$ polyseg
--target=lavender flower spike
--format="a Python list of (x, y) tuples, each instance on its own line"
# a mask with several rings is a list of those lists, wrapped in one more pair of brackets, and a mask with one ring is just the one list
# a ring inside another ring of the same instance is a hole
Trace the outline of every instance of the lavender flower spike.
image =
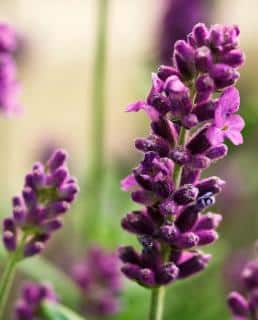
[(81, 302), (83, 312), (94, 316), (104, 317), (116, 314), (120, 309), (118, 293), (121, 291), (121, 274), (119, 268), (119, 262), (117, 254), (108, 252), (100, 247), (91, 247), (84, 260), (73, 266), (72, 273), (72, 278), (81, 290)]
[(67, 159), (67, 153), (63, 150), (57, 149), (52, 155), (46, 164), (39, 163), (35, 163), (31, 172), (26, 175), (22, 194), (13, 198), (13, 213), (11, 217), (5, 219), (3, 223), (3, 241), (5, 246), (8, 251), (15, 251), (21, 244), (23, 247), (23, 257), (29, 257), (40, 253), (44, 248), (52, 233), (62, 227), (62, 217), (68, 210), (79, 190), (78, 184), (74, 178), (70, 176), (66, 163)]
[(234, 319), (236, 320), (240, 319), (247, 320), (253, 320), (257, 319), (258, 305), (258, 259), (247, 262), (241, 273), (240, 278), (244, 289), (242, 293), (234, 291), (229, 294), (228, 299), (228, 305)]
[(129, 105), (127, 112), (144, 110), (151, 120), (149, 138), (136, 139), (135, 147), (144, 154), (143, 160), (121, 183), (123, 190), (131, 192), (132, 200), (143, 207), (128, 213), (122, 220), (122, 228), (136, 236), (141, 246), (140, 253), (128, 246), (120, 249), (120, 257), (123, 263), (122, 272), (130, 279), (147, 288), (151, 288), (153, 293), (153, 302), (151, 306), (151, 320), (162, 319), (157, 306), (160, 302), (158, 298), (160, 287), (193, 275), (205, 269), (212, 257), (201, 252), (200, 247), (214, 243), (218, 238), (217, 228), (222, 219), (220, 215), (210, 212), (206, 214), (206, 210), (215, 204), (217, 195), (222, 192), (225, 181), (217, 177), (201, 178), (202, 172), (216, 161), (226, 156), (228, 149), (223, 143), (225, 139), (229, 139), (236, 145), (242, 143), (241, 131), (245, 123), (237, 113), (240, 103), (239, 93), (234, 85), (239, 77), (238, 69), (244, 61), (244, 55), (239, 47), (239, 27), (215, 25), (210, 28), (199, 22), (185, 40), (179, 40), (174, 44), (173, 65), (161, 66), (156, 74), (152, 74), (152, 85), (146, 99)]
[(22, 289), (21, 296), (16, 303), (15, 310), (15, 320), (32, 320), (41, 319), (40, 312), (41, 304), (45, 301), (57, 302), (57, 298), (53, 290), (49, 285), (32, 283), (33, 282), (29, 282), (24, 285)]
[(4, 114), (8, 115), (19, 114), (22, 110), (21, 106), (18, 100), (18, 98), (20, 91), (20, 86), (16, 78), (16, 64), (14, 59), (14, 55), (17, 45), (17, 35), (14, 29), (9, 25), (5, 23), (0, 23), (0, 109)]

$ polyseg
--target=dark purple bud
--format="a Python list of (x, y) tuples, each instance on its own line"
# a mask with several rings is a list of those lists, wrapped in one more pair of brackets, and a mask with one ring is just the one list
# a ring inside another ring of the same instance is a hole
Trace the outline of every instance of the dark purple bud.
[(218, 239), (218, 235), (216, 231), (212, 230), (202, 230), (200, 231), (195, 231), (196, 235), (200, 238), (199, 239), (198, 245), (206, 245), (210, 244), (214, 242)]
[(21, 320), (33, 320), (33, 312), (28, 304), (23, 300), (19, 300), (16, 305), (15, 311), (16, 317), (16, 319)]
[(196, 205), (189, 205), (183, 209), (176, 221), (176, 225), (179, 229), (182, 232), (186, 232), (191, 230), (194, 226), (197, 221), (199, 211)]
[(140, 255), (136, 252), (134, 248), (130, 246), (125, 246), (127, 247), (120, 247), (118, 253), (119, 254), (119, 258), (125, 263), (129, 263), (137, 265), (140, 265), (141, 261)]
[(168, 95), (169, 95), (173, 98), (180, 98), (185, 96), (188, 95), (189, 91), (189, 90), (185, 85), (179, 78), (178, 76), (174, 75), (173, 75), (166, 79), (164, 86), (164, 88)]
[(16, 196), (12, 198), (12, 205), (15, 206), (22, 206), (23, 205), (23, 201), (21, 197), (20, 196)]
[(196, 115), (192, 113), (185, 115), (181, 120), (181, 122), (184, 128), (189, 129), (193, 128), (194, 127), (198, 124), (198, 119)]
[(155, 285), (155, 276), (154, 272), (151, 269), (145, 268), (139, 271), (138, 281), (143, 285), (149, 287)]
[(160, 213), (165, 217), (171, 217), (171, 216), (176, 214), (176, 206), (174, 202), (170, 199), (166, 199), (166, 200), (162, 202), (159, 206)]
[(25, 245), (24, 252), (24, 256), (26, 257), (30, 257), (38, 254), (43, 250), (45, 246), (44, 243), (40, 242), (36, 241), (38, 242), (29, 242), (29, 243)]
[(194, 170), (188, 167), (184, 167), (182, 176), (181, 185), (188, 184), (193, 184), (200, 178), (200, 174), (201, 174), (200, 170)]
[(134, 191), (131, 193), (131, 197), (134, 202), (145, 205), (145, 206), (149, 206), (151, 205), (157, 200), (153, 193), (149, 191), (141, 190), (136, 190), (138, 191)]
[(53, 172), (54, 171), (60, 167), (64, 165), (65, 161), (66, 161), (68, 156), (66, 151), (61, 149), (57, 149), (52, 155), (47, 164), (49, 170)]
[(181, 250), (173, 250), (175, 249), (171, 250), (170, 256), (169, 257), (169, 261), (171, 261), (175, 263), (177, 265), (182, 257), (183, 253)]
[(169, 143), (164, 139), (160, 137), (153, 135), (151, 135), (147, 138), (140, 138), (136, 139), (135, 143), (135, 147), (139, 150), (144, 152), (148, 152), (152, 151), (158, 153), (159, 156), (161, 157), (165, 157), (168, 155), (170, 148)]
[(157, 121), (151, 123), (151, 127), (154, 133), (159, 136), (163, 138), (170, 143), (171, 147), (172, 146), (176, 143), (178, 135), (177, 131), (174, 125), (170, 120), (164, 119), (159, 119), (161, 120)]
[(16, 226), (14, 220), (11, 218), (5, 218), (3, 221), (3, 230), (6, 231), (10, 231), (14, 233), (16, 229)]
[(212, 145), (212, 143), (209, 138), (208, 139), (207, 132), (208, 129), (205, 125), (205, 127), (200, 129), (191, 139), (189, 143), (187, 145), (187, 149), (194, 155), (198, 154), (203, 153), (209, 149)]
[(195, 50), (195, 61), (197, 69), (202, 72), (208, 72), (210, 69), (213, 63), (213, 60), (211, 51), (208, 47), (204, 46), (203, 46)]
[(179, 269), (179, 278), (184, 278), (189, 277), (203, 270), (207, 265), (211, 258), (211, 255), (197, 254), (178, 265)]
[(121, 223), (123, 228), (128, 231), (133, 233), (140, 234), (152, 235), (154, 233), (155, 229), (153, 222), (146, 212), (136, 211), (125, 215), (127, 216), (123, 218)]
[(22, 206), (15, 206), (13, 209), (13, 216), (14, 220), (18, 223), (20, 223), (24, 222), (26, 215), (26, 211), (24, 207)]
[(207, 101), (197, 104), (193, 111), (195, 115), (196, 115), (199, 121), (204, 121), (208, 120), (213, 119), (215, 115), (215, 111), (218, 105), (218, 101), (216, 100), (210, 100), (208, 101)]
[(256, 260), (255, 260), (248, 263), (243, 270), (242, 274), (242, 278), (246, 287), (249, 289), (252, 289), (257, 288), (258, 284), (258, 261)]
[(193, 169), (200, 170), (202, 170), (207, 169), (210, 165), (211, 164), (211, 160), (207, 157), (203, 155), (196, 155), (191, 158), (191, 162), (187, 165)]
[(188, 151), (182, 147), (176, 147), (171, 151), (170, 156), (173, 161), (181, 165), (183, 165), (189, 162), (190, 158), (190, 155)]
[[(207, 102), (211, 96), (215, 89), (215, 87), (213, 79), (207, 74), (203, 74), (198, 77), (195, 83), (197, 92), (197, 98), (196, 96), (195, 102), (199, 104), (204, 102), (208, 103)], [(195, 106), (194, 113), (196, 109), (196, 107)], [(198, 116), (198, 114), (196, 111), (196, 115)], [(199, 108), (197, 110), (201, 108), (199, 106)], [(202, 120), (198, 119), (201, 121), (204, 121)]]
[(217, 145), (211, 148), (206, 152), (206, 156), (212, 160), (217, 160), (221, 159), (227, 155), (228, 151), (228, 147), (224, 144), (219, 144), (221, 145)]
[(209, 31), (206, 26), (206, 25), (202, 23), (199, 23), (195, 25), (192, 32), (192, 35), (195, 42), (198, 47), (201, 46), (206, 45), (208, 41), (209, 35)]
[(230, 51), (222, 54), (220, 59), (220, 63), (221, 62), (230, 66), (234, 68), (240, 67), (245, 61), (245, 56), (243, 52), (239, 49), (234, 49)]
[(249, 297), (249, 304), (251, 309), (253, 310), (257, 309), (258, 305), (258, 290), (257, 288), (253, 290), (252, 290)]
[(45, 182), (45, 174), (43, 170), (41, 169), (35, 169), (34, 171), (33, 169), (32, 178), (32, 183), (34, 187), (35, 188), (39, 188), (43, 186)]
[(229, 308), (230, 308), (233, 315), (239, 317), (248, 317), (249, 313), (249, 306), (247, 301), (242, 295), (237, 292), (231, 292), (228, 298), (228, 302)]
[[(151, 109), (150, 108), (149, 115), (150, 115), (152, 120), (158, 120), (159, 116), (163, 116), (168, 112), (171, 110), (171, 104), (170, 99), (166, 96), (161, 94), (157, 94), (152, 96), (151, 99), (149, 97), (149, 102), (151, 106), (155, 108), (155, 110), (160, 114), (155, 115), (155, 113), (154, 111), (152, 116)], [(148, 111), (146, 108), (146, 112)]]
[(140, 267), (136, 265), (128, 263), (124, 265), (123, 265), (121, 269), (122, 273), (127, 277), (132, 280), (138, 281), (139, 279)]
[(50, 213), (52, 213), (54, 215), (58, 214), (62, 214), (68, 211), (70, 207), (70, 204), (68, 202), (64, 201), (56, 201), (58, 202), (51, 203), (51, 204), (48, 209), (49, 209)]
[(17, 246), (16, 235), (11, 231), (7, 230), (3, 232), (3, 241), (5, 248), (9, 251), (15, 251)]
[(175, 245), (180, 249), (189, 249), (196, 246), (198, 244), (199, 240), (198, 236), (194, 233), (192, 232), (186, 232), (188, 233), (181, 234), (174, 242)]
[(177, 69), (173, 67), (165, 65), (161, 65), (159, 68), (157, 73), (159, 78), (164, 81), (169, 77), (173, 75), (175, 75), (179, 76), (179, 73)]
[(222, 89), (229, 86), (233, 85), (239, 78), (239, 73), (233, 68), (225, 64), (215, 64), (210, 71), (210, 76), (213, 78), (217, 89)]
[(57, 230), (61, 228), (63, 224), (61, 220), (59, 219), (56, 219), (52, 220), (48, 222), (43, 224), (42, 226), (44, 231), (46, 232), (50, 232), (50, 233)]
[(194, 185), (199, 189), (199, 195), (201, 196), (208, 193), (216, 194), (220, 192), (221, 192), (222, 188), (225, 184), (225, 181), (215, 176), (214, 176), (207, 178), (203, 179)]
[(174, 46), (174, 62), (176, 65), (182, 76), (187, 79), (191, 79), (193, 76), (195, 72), (194, 55), (194, 51), (193, 47), (183, 40), (177, 40)]
[(176, 191), (174, 192), (173, 196), (173, 200), (179, 205), (186, 205), (196, 200), (197, 196), (198, 196), (199, 190), (191, 184), (186, 184), (181, 187)]
[(172, 223), (170, 224), (166, 224), (161, 226), (160, 229), (159, 235), (161, 239), (169, 243), (173, 242), (178, 236), (179, 234), (179, 232), (176, 226)]
[(60, 187), (59, 190), (59, 194), (62, 199), (63, 200), (67, 200), (65, 201), (72, 202), (74, 199), (75, 195), (79, 192), (79, 188), (77, 184), (75, 183), (70, 183), (72, 184), (67, 184)]
[(157, 273), (156, 277), (157, 279), (157, 283), (160, 285), (166, 285), (170, 283), (175, 280), (178, 276), (179, 271), (176, 265), (172, 262), (167, 262), (169, 263), (164, 264)]
[(194, 231), (207, 230), (216, 229), (219, 225), (222, 220), (222, 216), (219, 214), (208, 212), (207, 214), (203, 215), (200, 216), (196, 225), (194, 229)]
[(50, 179), (52, 184), (54, 184), (54, 186), (60, 187), (65, 181), (68, 176), (68, 169), (64, 167), (60, 167), (55, 171), (53, 173)]
[(33, 189), (29, 187), (25, 187), (22, 192), (23, 198), (26, 205), (30, 208), (35, 208), (37, 204), (37, 196), (34, 190)]

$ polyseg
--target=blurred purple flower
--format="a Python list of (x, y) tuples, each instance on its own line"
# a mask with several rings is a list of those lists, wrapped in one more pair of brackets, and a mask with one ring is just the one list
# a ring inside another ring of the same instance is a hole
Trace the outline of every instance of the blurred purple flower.
[(177, 40), (185, 38), (195, 24), (199, 22), (204, 22), (208, 23), (211, 19), (210, 14), (212, 1), (200, 0), (164, 0), (164, 8), (162, 14), (160, 25), (158, 51), (159, 49), (159, 58), (160, 62), (166, 64), (170, 64), (172, 59), (173, 48), (174, 44)]
[(57, 302), (57, 298), (53, 290), (49, 285), (33, 283), (28, 281), (22, 288), (21, 296), (16, 303), (15, 310), (15, 320), (34, 320), (41, 319), (40, 312), (41, 304), (45, 301)]
[(16, 79), (16, 65), (14, 59), (14, 55), (17, 45), (17, 35), (14, 29), (9, 25), (4, 23), (0, 23), (0, 110), (2, 110), (4, 114), (8, 115), (19, 114), (22, 110), (18, 97), (20, 92), (20, 86)]
[(13, 198), (13, 216), (3, 220), (3, 242), (7, 251), (15, 251), (19, 245), (23, 245), (23, 256), (27, 257), (40, 253), (44, 248), (47, 241), (50, 237), (52, 233), (62, 227), (62, 217), (69, 209), (74, 200), (79, 188), (75, 178), (71, 176), (66, 164), (67, 158), (67, 153), (61, 149), (57, 149), (51, 156), (45, 165), (39, 162), (34, 164), (32, 171), (26, 175), (24, 185), (21, 196), (17, 196)]
[(120, 306), (118, 295), (121, 289), (121, 274), (119, 269), (120, 263), (116, 253), (111, 253), (99, 247), (91, 247), (88, 252), (84, 260), (75, 265), (72, 270), (72, 277), (81, 290), (82, 296), (82, 308), (85, 313), (97, 316), (102, 316), (102, 317), (116, 314), (119, 310)]

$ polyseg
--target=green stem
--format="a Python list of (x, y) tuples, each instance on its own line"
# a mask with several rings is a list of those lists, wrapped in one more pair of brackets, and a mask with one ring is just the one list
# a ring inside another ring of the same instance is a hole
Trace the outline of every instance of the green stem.
[[(105, 113), (106, 91), (107, 47), (108, 21), (108, 16), (109, 0), (97, 0), (97, 26), (95, 56), (92, 78), (93, 82), (91, 102), (91, 113), (92, 117), (91, 126), (91, 146), (90, 155), (91, 159), (90, 164), (88, 181), (85, 185), (91, 194), (87, 202), (87, 207), (90, 212), (90, 216), (94, 216), (94, 221), (99, 215), (101, 208), (101, 188), (103, 180), (105, 163), (104, 164), (105, 156)], [(84, 224), (82, 232), (85, 234), (85, 229), (90, 226), (88, 219)], [(93, 225), (89, 229), (93, 229)], [(96, 225), (97, 221), (93, 223)]]
[(4, 320), (4, 312), (9, 295), (12, 285), (14, 278), (16, 267), (21, 258), (21, 254), (23, 249), (26, 238), (26, 235), (24, 235), (19, 246), (13, 253), (11, 253), (5, 267), (0, 283), (0, 320)]
[[(150, 312), (149, 316), (149, 320), (162, 320), (164, 307), (165, 297), (165, 288), (166, 287), (162, 286), (157, 288), (152, 289), (151, 298)], [(173, 173), (173, 180), (177, 189), (180, 186), (181, 182), (183, 168), (181, 165), (175, 164), (174, 170)], [(184, 146), (186, 142), (188, 135), (188, 131), (184, 128), (182, 126), (180, 133), (178, 141), (178, 146)], [(168, 250), (169, 249), (165, 250), (163, 255), (164, 259), (164, 261), (166, 261), (169, 254)]]

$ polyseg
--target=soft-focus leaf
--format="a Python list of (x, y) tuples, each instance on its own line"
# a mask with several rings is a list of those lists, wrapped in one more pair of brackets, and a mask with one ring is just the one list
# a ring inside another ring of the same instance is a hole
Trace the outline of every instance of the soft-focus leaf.
[(63, 306), (63, 305), (46, 302), (46, 303), (43, 304), (42, 308), (42, 312), (45, 317), (49, 320), (85, 320), (87, 319), (83, 318), (69, 309)]

